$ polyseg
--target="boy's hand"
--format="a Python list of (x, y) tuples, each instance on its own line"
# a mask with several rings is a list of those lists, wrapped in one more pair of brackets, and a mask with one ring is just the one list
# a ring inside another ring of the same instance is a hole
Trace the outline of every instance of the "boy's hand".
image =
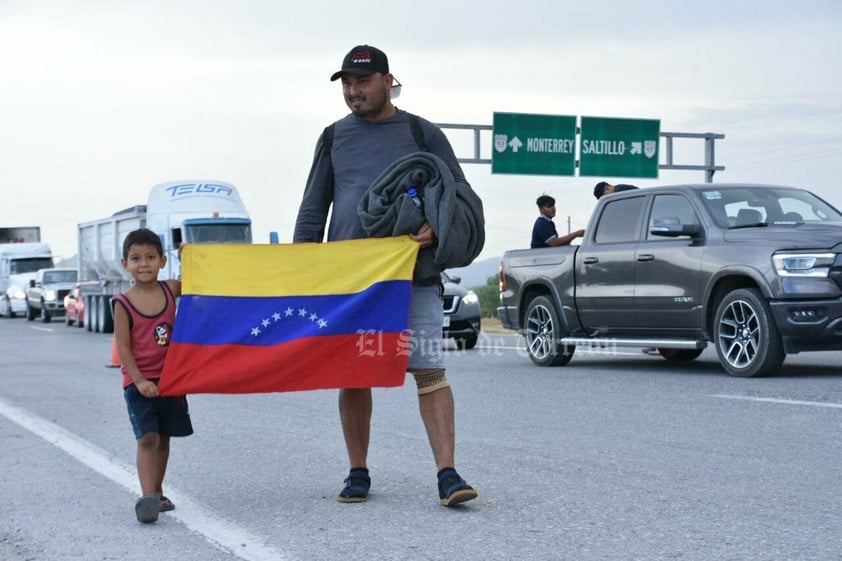
[(140, 382), (135, 382), (135, 386), (136, 386), (138, 390), (144, 397), (151, 398), (159, 397), (160, 395), (157, 385), (149, 380), (145, 379)]

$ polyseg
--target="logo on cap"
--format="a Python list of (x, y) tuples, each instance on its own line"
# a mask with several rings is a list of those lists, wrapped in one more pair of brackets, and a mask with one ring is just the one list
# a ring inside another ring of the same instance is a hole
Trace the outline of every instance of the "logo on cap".
[(370, 51), (357, 51), (352, 54), (351, 58), (352, 63), (372, 63)]

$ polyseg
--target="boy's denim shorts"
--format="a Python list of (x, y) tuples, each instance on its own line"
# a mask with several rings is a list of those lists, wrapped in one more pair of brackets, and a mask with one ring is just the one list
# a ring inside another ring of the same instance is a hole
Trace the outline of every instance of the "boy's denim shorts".
[(124, 396), (127, 406), (129, 416), (135, 436), (138, 439), (149, 433), (157, 433), (163, 436), (183, 437), (193, 434), (193, 430), (186, 396), (147, 398), (140, 393), (134, 384), (131, 384), (124, 389)]

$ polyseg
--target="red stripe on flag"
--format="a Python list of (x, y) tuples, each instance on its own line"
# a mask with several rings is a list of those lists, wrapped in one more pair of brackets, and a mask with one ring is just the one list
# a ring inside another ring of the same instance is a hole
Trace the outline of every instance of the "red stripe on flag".
[(217, 345), (211, 346), (183, 343), (172, 343), (168, 351), (164, 371), (159, 382), (159, 389), (162, 395), (174, 395), (204, 393), (227, 393), (231, 394), (279, 392), (339, 388), (401, 387), (405, 380), (408, 357), (407, 337), (405, 333), (378, 333), (367, 335), (343, 335), (310, 337), (272, 346)]

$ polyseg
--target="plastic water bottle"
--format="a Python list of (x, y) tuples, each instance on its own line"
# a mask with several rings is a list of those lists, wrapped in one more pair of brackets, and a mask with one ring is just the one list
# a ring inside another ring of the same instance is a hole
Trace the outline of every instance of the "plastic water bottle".
[(420, 196), (415, 188), (412, 187), (407, 190), (407, 194), (408, 194), (411, 200), (416, 207), (423, 211), (423, 202)]

